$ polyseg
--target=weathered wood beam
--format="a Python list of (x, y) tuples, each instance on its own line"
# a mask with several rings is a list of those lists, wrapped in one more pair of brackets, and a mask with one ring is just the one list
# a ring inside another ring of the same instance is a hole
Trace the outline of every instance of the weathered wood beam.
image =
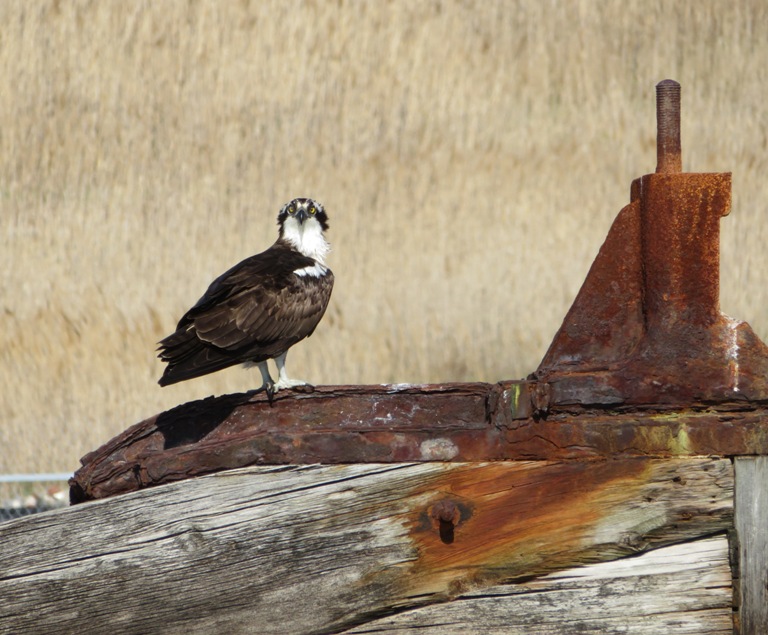
[(713, 455), (768, 454), (768, 418), (766, 409), (758, 404), (740, 403), (682, 409), (586, 410), (556, 411), (541, 417), (526, 413), (521, 403), (535, 401), (535, 385), (530, 382), (508, 382), (497, 384), (465, 384), (370, 386), (322, 386), (310, 392), (281, 392), (271, 406), (261, 394), (233, 394), (187, 403), (143, 421), (83, 458), (82, 465), (71, 481), (72, 502), (99, 498), (227, 469), (263, 464), (357, 463), (423, 461), (552, 460), (592, 460), (611, 457), (671, 457)]
[(498, 585), (462, 594), (452, 602), (416, 608), (378, 619), (345, 631), (343, 635), (374, 633), (378, 635), (401, 635), (410, 631), (423, 635), (559, 635), (563, 633), (631, 633), (635, 635), (656, 635), (667, 633), (678, 635), (733, 635), (733, 610), (729, 595), (732, 588), (727, 539), (723, 535), (658, 549), (635, 557), (581, 567), (548, 575), (526, 583)]
[(613, 559), (722, 532), (732, 526), (733, 466), (728, 459), (697, 458), (660, 460), (628, 458), (587, 462), (525, 462), (384, 464), (247, 468), (167, 485), (0, 525), (0, 630), (18, 634), (48, 632), (119, 633), (333, 633), (406, 608), (444, 601), (503, 582)]
[(768, 456), (760, 457), (740, 457), (735, 460), (736, 486), (735, 497), (735, 527), (738, 539), (739, 569), (740, 573), (739, 606), (740, 635), (763, 635), (768, 632)]

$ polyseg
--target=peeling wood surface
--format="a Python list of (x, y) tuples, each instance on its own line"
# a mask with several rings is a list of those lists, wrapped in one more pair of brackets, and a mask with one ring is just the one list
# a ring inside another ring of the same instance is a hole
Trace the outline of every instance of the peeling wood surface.
[(228, 469), (262, 464), (365, 463), (420, 461), (452, 461), (596, 459), (610, 457), (672, 457), (706, 455), (768, 454), (768, 417), (765, 409), (754, 404), (736, 403), (679, 410), (591, 411), (552, 412), (544, 419), (534, 419), (522, 404), (537, 400), (535, 382), (508, 382), (495, 385), (469, 384), (317, 387), (311, 391), (281, 391), (272, 407), (261, 394), (234, 394), (190, 402), (137, 424), (82, 459), (83, 465), (70, 481), (72, 502), (95, 499)]
[(365, 623), (387, 613), (476, 593), (502, 582), (612, 559), (724, 531), (732, 525), (733, 472), (730, 460), (700, 458), (680, 460), (630, 459), (587, 462), (534, 462), (378, 464), (341, 466), (266, 467), (235, 470), (13, 521), (0, 526), (0, 629), (22, 634), (52, 631), (143, 633), (330, 633)]
[(389, 635), (417, 632), (421, 635), (561, 635), (565, 633), (584, 633), (650, 635), (673, 633), (677, 635), (731, 635), (733, 631), (732, 587), (727, 538), (719, 536), (666, 547), (634, 557), (558, 572), (527, 583), (498, 585), (460, 596), (452, 602), (413, 609), (372, 621), (343, 632), (350, 635), (374, 634)]
[(735, 525), (739, 546), (740, 590), (739, 613), (741, 635), (765, 635), (768, 631), (768, 457), (738, 457), (735, 461), (737, 484), (735, 496)]

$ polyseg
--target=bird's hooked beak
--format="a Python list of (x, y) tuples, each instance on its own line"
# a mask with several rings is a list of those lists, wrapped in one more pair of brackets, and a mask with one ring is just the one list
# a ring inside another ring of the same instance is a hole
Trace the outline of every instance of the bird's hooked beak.
[(297, 211), (295, 216), (301, 226), (309, 217), (309, 215), (304, 207), (300, 207)]

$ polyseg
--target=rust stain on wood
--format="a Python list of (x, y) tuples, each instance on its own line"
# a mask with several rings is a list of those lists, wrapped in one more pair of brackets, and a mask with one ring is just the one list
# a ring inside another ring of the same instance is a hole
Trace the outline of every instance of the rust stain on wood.
[[(431, 503), (412, 520), (411, 535), (420, 555), (414, 566), (414, 584), (418, 587), (420, 571), (429, 578), (429, 584), (443, 584), (453, 592), (460, 590), (457, 585), (487, 584), (517, 575), (533, 575), (566, 565), (559, 557), (569, 561), (591, 541), (586, 538), (614, 508), (604, 504), (607, 497), (616, 497), (619, 490), (621, 499), (632, 500), (647, 481), (649, 462), (641, 460), (522, 464), (513, 467), (508, 464), (488, 464), (479, 469), (470, 467), (449, 472), (424, 484), (423, 493), (431, 495)], [(452, 541), (446, 545), (430, 515), (432, 508), (444, 501), (451, 501), (458, 511)]]

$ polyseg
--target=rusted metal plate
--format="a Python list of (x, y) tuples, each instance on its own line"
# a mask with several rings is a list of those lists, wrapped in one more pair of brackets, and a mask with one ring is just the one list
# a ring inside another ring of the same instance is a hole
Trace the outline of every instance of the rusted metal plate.
[(768, 411), (733, 403), (687, 409), (615, 411), (576, 409), (543, 417), (516, 417), (521, 402), (533, 399), (541, 385), (534, 382), (508, 382), (501, 384), (452, 384), (402, 387), (370, 386), (325, 387), (297, 395), (281, 394), (272, 406), (261, 395), (241, 394), (210, 398), (184, 405), (141, 422), (87, 456), (70, 482), (73, 503), (99, 498), (232, 468), (263, 464), (352, 463), (393, 463), (431, 461), (469, 462), (491, 460), (589, 460), (624, 457), (676, 457), (706, 455), (768, 454)]
[(83, 466), (72, 479), (72, 501), (106, 496), (221, 470), (258, 464), (388, 462), (443, 460), (471, 461), (497, 457), (499, 430), (490, 424), (489, 402), (492, 385), (477, 383), (433, 385), (327, 386), (279, 393), (271, 405), (263, 394), (239, 394), (214, 397), (185, 404), (141, 422), (82, 459)]
[(545, 420), (512, 420), (508, 424), (504, 438), (509, 445), (506, 458), (517, 460), (585, 460), (609, 457), (617, 458), (631, 456), (666, 457), (768, 455), (768, 410), (690, 409), (692, 410), (624, 414), (599, 412), (580, 415), (558, 415)]

